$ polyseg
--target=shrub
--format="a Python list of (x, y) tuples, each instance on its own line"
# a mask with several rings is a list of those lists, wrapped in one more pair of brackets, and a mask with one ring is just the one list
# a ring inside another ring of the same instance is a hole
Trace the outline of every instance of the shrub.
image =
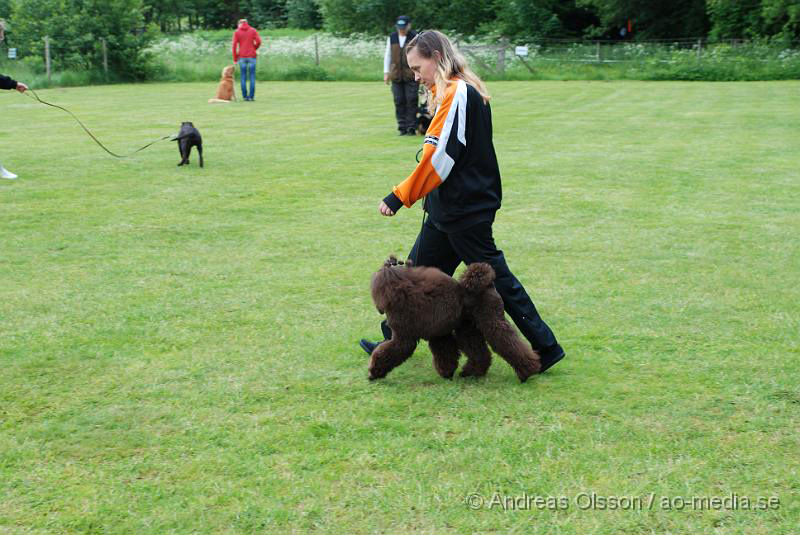
[(18, 0), (14, 5), (12, 16), (14, 41), (21, 57), (32, 56), (44, 57), (44, 37), (49, 35), (52, 66), (57, 70), (101, 70), (103, 61), (102, 38), (106, 41), (109, 70), (117, 77), (127, 80), (147, 79), (150, 57), (144, 51), (152, 35), (145, 30), (141, 10), (141, 0)]

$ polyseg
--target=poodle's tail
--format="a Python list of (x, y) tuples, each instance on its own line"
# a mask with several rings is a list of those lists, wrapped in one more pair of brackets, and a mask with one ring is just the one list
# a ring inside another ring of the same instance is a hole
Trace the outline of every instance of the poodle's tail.
[(495, 278), (495, 271), (489, 264), (481, 262), (482, 263), (473, 263), (468, 266), (466, 270), (461, 276), (459, 280), (462, 287), (470, 294), (476, 294), (482, 292), (488, 287), (492, 286)]

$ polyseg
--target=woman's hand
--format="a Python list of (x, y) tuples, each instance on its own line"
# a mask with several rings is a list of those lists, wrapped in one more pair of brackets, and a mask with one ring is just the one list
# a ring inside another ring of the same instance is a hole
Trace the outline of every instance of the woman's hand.
[(379, 206), (379, 210), (382, 215), (389, 217), (390, 217), (396, 214), (388, 207), (384, 201), (381, 201), (380, 205)]
[(18, 82), (16, 89), (18, 91), (21, 93), (24, 93), (28, 88), (28, 86), (26, 84)]

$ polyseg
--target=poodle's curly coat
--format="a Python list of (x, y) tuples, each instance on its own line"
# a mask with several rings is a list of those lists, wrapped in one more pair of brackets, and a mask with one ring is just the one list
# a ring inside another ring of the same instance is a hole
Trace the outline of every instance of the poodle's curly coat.
[(420, 338), (428, 341), (436, 371), (444, 378), (451, 378), (457, 369), (460, 351), (466, 355), (467, 361), (461, 372), (461, 376), (482, 376), (486, 374), (491, 363), (491, 354), (486, 343), (511, 365), (522, 383), (539, 371), (541, 366), (539, 356), (527, 343), (523, 342), (505, 318), (503, 302), (493, 285), (495, 273), (491, 266), (485, 263), (472, 263), (457, 281), (436, 268), (403, 266), (392, 255), (372, 277), (371, 290), (373, 300), (379, 312), (386, 315), (388, 324), (392, 331), (392, 338), (379, 344), (372, 353), (369, 368), (369, 380), (382, 378), (412, 355)]

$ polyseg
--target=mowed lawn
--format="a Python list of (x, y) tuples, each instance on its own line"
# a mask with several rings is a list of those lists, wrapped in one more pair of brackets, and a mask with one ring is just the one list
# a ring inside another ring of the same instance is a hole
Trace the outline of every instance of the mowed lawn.
[(9, 91), (0, 95), (0, 160), (21, 179), (0, 182), (0, 533), (52, 533), (609, 534), (792, 534), (800, 523), (800, 304), (800, 83), (613, 83), (593, 82), (492, 83), (495, 144), (503, 174), (504, 202), (494, 227), (496, 241), (568, 353), (564, 362), (521, 385), (500, 358), (483, 380), (439, 379), (426, 345), (384, 380), (370, 383), (358, 338), (378, 336), (380, 317), (369, 299), (369, 277), (390, 253), (407, 254), (422, 221), (419, 206), (385, 219), (376, 205), (411, 169), (422, 138), (396, 137), (390, 91), (380, 83), (259, 83), (255, 103), (208, 105), (215, 84), (135, 85), (46, 90), (40, 96), (74, 111), (113, 151), (127, 152), (193, 121), (204, 136), (206, 167), (178, 167), (176, 143), (164, 142), (121, 162), (102, 152), (66, 114)]

